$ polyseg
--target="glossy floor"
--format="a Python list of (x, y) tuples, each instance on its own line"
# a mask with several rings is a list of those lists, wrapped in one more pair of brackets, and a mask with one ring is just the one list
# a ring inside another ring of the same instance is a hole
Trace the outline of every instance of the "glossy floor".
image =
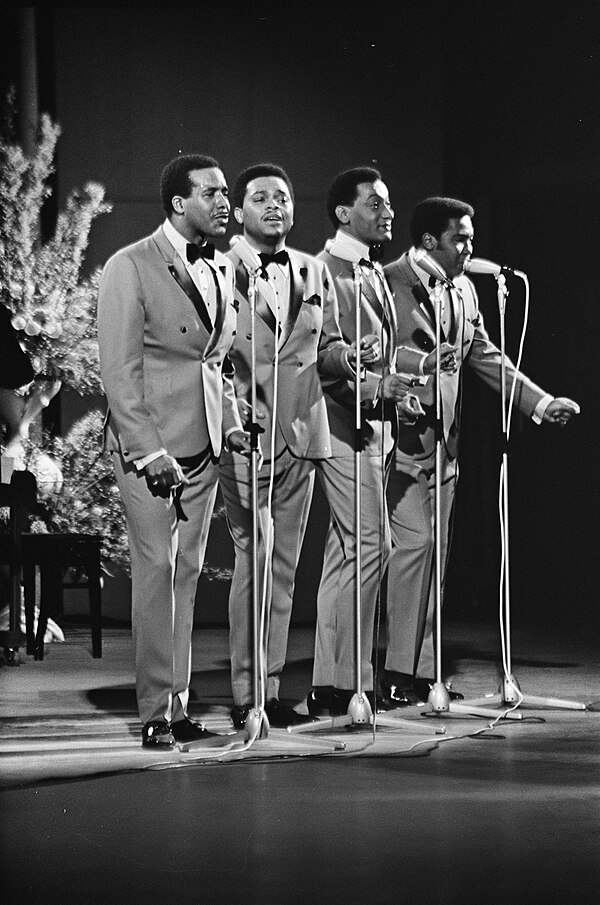
[[(4, 901), (95, 905), (179, 902), (185, 905), (244, 903), (271, 905), (388, 903), (392, 905), (469, 905), (477, 903), (598, 905), (600, 884), (600, 714), (593, 712), (526, 709), (523, 720), (484, 731), (487, 721), (453, 716), (446, 719), (447, 737), (433, 745), (412, 748), (409, 738), (389, 757), (367, 747), (360, 756), (276, 757), (165, 769), (116, 770), (91, 777), (8, 784), (1, 793), (1, 887)], [(67, 635), (67, 644), (50, 646), (45, 661), (0, 671), (3, 693), (0, 714), (8, 727), (25, 718), (47, 720), (63, 716), (130, 718), (134, 702), (128, 632), (107, 630), (102, 661), (91, 660), (88, 638), (79, 630)], [(515, 635), (513, 666), (525, 691), (586, 702), (600, 698), (596, 638), (588, 633), (542, 630), (538, 626)], [(494, 689), (497, 678), (495, 628), (461, 624), (449, 626), (444, 647), (451, 677), (468, 698)], [(196, 631), (193, 711), (226, 715), (229, 704), (225, 631)], [(311, 629), (294, 629), (282, 696), (299, 707), (310, 680)], [(137, 750), (139, 726), (129, 730)]]

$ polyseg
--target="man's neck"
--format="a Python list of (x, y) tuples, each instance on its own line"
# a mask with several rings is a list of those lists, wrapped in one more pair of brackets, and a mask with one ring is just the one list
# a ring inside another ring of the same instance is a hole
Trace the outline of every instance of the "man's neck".
[(207, 236), (201, 233), (196, 232), (184, 224), (173, 219), (168, 220), (172, 227), (184, 238), (186, 242), (200, 246), (204, 245), (207, 241)]
[(285, 237), (279, 239), (275, 242), (270, 242), (267, 240), (258, 240), (244, 232), (244, 237), (249, 246), (258, 254), (262, 253), (273, 254), (285, 249)]

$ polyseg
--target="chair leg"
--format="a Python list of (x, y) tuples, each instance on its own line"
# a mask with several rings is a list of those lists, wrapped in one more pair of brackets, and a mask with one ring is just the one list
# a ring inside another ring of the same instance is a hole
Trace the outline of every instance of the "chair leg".
[(33, 655), (35, 651), (34, 619), (36, 592), (36, 566), (34, 562), (30, 561), (26, 561), (23, 567), (24, 602), (26, 633), (26, 651), (28, 655)]
[(87, 566), (88, 572), (88, 589), (90, 608), (90, 614), (92, 641), (92, 654), (94, 658), (102, 658), (101, 593), (101, 572), (99, 554), (90, 556)]
[(54, 613), (56, 607), (62, 600), (62, 564), (58, 563), (48, 564), (40, 566), (41, 580), (40, 609), (35, 644), (34, 659), (39, 660), (44, 660), (44, 640), (49, 616)]

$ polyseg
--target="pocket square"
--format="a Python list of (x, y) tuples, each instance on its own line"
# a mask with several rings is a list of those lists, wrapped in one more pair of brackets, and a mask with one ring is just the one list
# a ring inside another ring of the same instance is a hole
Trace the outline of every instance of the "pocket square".
[(322, 302), (321, 297), (316, 293), (309, 297), (310, 298), (303, 299), (303, 303), (316, 306), (321, 308)]

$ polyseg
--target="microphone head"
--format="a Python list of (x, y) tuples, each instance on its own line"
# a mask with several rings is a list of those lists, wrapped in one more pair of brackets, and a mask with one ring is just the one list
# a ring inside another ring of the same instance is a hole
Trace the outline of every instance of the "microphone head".
[(239, 258), (249, 271), (253, 272), (261, 270), (262, 263), (258, 255), (248, 243), (244, 237), (238, 234), (231, 237), (229, 241), (230, 248), (234, 249)]
[(480, 258), (469, 258), (464, 265), (464, 272), (478, 274), (489, 274), (497, 276), (500, 275), (503, 269), (502, 267), (488, 260)]
[(446, 283), (450, 282), (444, 269), (423, 249), (418, 251), (417, 252), (414, 259), (416, 264), (436, 280)]

